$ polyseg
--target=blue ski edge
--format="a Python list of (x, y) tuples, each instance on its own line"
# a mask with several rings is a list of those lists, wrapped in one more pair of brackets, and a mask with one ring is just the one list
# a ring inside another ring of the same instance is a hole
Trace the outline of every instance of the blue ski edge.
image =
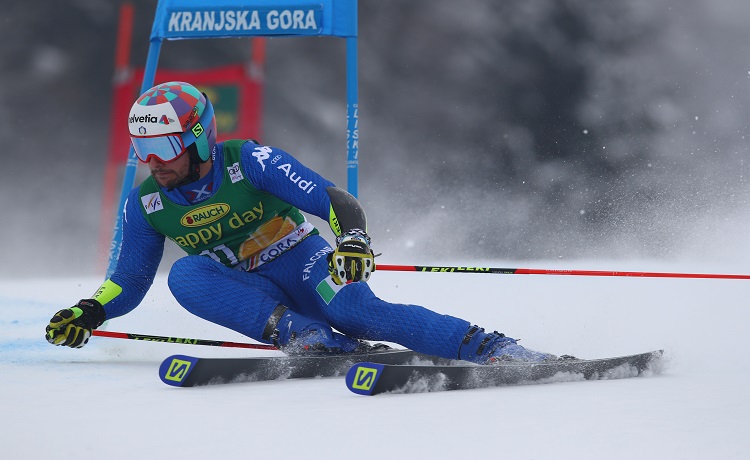
[(183, 355), (172, 355), (164, 360), (159, 367), (159, 376), (162, 381), (168, 385), (180, 387), (187, 378), (194, 368), (199, 359), (194, 357)]
[(376, 384), (381, 375), (382, 371), (385, 365), (367, 362), (362, 362), (352, 366), (347, 373), (346, 378), (346, 384), (348, 389), (354, 393), (361, 395), (371, 395)]

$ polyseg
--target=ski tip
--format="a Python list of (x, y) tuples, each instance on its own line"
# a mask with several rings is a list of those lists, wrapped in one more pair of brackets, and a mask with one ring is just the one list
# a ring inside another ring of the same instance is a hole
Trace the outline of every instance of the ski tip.
[(361, 362), (352, 366), (347, 373), (345, 381), (348, 389), (356, 394), (363, 395), (373, 395), (377, 381), (380, 377), (385, 366), (381, 364), (377, 364), (368, 362)]
[(165, 359), (159, 367), (159, 377), (165, 384), (173, 386), (183, 386), (188, 376), (195, 366), (199, 358), (182, 355), (174, 355)]
[(664, 372), (670, 365), (671, 358), (667, 355), (663, 349), (659, 349), (651, 352), (649, 359), (647, 363), (645, 371), (654, 374), (660, 374)]

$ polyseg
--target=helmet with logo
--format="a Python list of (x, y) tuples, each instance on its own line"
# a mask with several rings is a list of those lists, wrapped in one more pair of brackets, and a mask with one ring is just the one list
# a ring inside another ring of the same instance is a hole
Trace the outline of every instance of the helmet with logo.
[[(177, 81), (172, 81), (155, 86), (143, 93), (132, 106), (128, 121), (131, 141), (139, 161), (148, 162), (153, 156), (165, 163), (176, 159), (186, 152), (190, 153), (191, 173), (196, 175), (200, 164), (208, 161), (216, 141), (216, 123), (213, 107), (206, 95), (190, 84)], [(197, 176), (190, 179), (197, 180)]]

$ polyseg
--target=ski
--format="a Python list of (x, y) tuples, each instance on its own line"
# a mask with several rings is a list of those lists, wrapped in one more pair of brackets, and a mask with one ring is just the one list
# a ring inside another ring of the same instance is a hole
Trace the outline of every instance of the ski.
[(346, 375), (346, 385), (352, 392), (362, 395), (374, 395), (391, 392), (398, 393), (411, 393), (471, 389), (526, 384), (562, 382), (571, 381), (625, 378), (634, 377), (647, 372), (658, 373), (661, 369), (663, 350), (620, 357), (588, 360), (574, 359), (564, 359), (543, 363), (529, 363), (507, 362), (486, 366), (462, 364), (458, 365), (396, 365), (388, 363), (377, 363), (363, 362), (355, 364)]
[(182, 355), (174, 355), (165, 359), (159, 367), (159, 375), (162, 381), (170, 386), (185, 387), (231, 383), (285, 379), (343, 376), (353, 364), (364, 361), (391, 365), (421, 362), (445, 364), (451, 361), (422, 354), (409, 350), (391, 350), (393, 349), (365, 354), (301, 356), (228, 358), (204, 358)]

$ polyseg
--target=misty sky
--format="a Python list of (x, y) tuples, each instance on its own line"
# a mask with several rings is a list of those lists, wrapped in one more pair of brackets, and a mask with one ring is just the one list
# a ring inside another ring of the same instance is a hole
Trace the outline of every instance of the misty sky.
[[(735, 251), (715, 243), (715, 236), (744, 229), (748, 211), (746, 186), (750, 65), (750, 32), (745, 23), (750, 6), (740, 1), (542, 2), (473, 0), (468, 2), (361, 0), (360, 4), (360, 197), (368, 212), (374, 245), (384, 261), (475, 260), (487, 258), (517, 260), (693, 256), (697, 260), (737, 256)], [(19, 1), (6, 8), (0, 53), (4, 66), (0, 96), (0, 132), (10, 167), (4, 169), (0, 197), (12, 248), (1, 269), (5, 277), (35, 273), (96, 273), (101, 270), (99, 245), (102, 173), (107, 152), (112, 73), (118, 5), (104, 0), (65, 4), (48, 0), (31, 6)], [(268, 42), (264, 104), (263, 141), (285, 149), (341, 186), (346, 186), (344, 47), (341, 40), (275, 38)], [(244, 40), (206, 40), (165, 43), (159, 65), (187, 69), (245, 60), (249, 48)], [(155, 1), (140, 0), (136, 4), (132, 63), (143, 65)]]

